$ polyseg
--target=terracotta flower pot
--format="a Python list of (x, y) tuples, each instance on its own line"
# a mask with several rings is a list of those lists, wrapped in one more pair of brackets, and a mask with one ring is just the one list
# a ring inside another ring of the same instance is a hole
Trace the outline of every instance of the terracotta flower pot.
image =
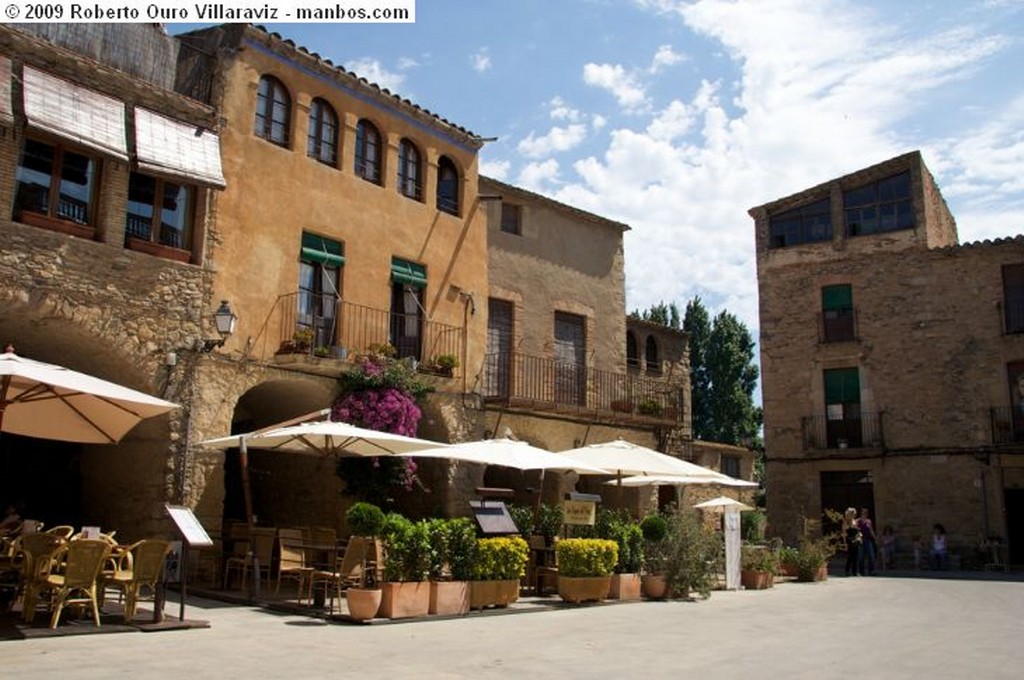
[(386, 618), (406, 618), (427, 616), (429, 611), (430, 593), (430, 582), (423, 582), (386, 582), (380, 585), (383, 592), (380, 610), (380, 615)]
[(590, 601), (601, 601), (608, 597), (611, 580), (611, 576), (578, 577), (569, 577), (558, 575), (558, 588), (559, 596), (565, 601), (575, 603)]
[(432, 615), (459, 615), (466, 614), (470, 608), (470, 585), (468, 581), (431, 581), (430, 586), (430, 596), (428, 613)]
[(642, 576), (642, 594), (649, 599), (664, 599), (667, 595), (667, 583), (665, 577), (660, 574), (646, 574)]
[(346, 597), (350, 618), (361, 621), (371, 619), (376, 617), (382, 601), (382, 589), (367, 589), (351, 588), (346, 591)]
[(744, 588), (752, 590), (766, 589), (774, 586), (774, 575), (770, 572), (766, 571), (748, 570), (741, 570), (741, 582)]
[(639, 574), (616, 574), (611, 577), (611, 580), (608, 598), (616, 600), (636, 600), (640, 599), (641, 595), (642, 582)]

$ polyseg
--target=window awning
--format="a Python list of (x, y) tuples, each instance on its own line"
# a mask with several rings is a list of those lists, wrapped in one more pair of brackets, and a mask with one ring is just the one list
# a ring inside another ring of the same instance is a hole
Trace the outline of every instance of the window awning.
[(11, 60), (6, 57), (0, 56), (0, 124), (10, 125), (13, 121), (12, 107), (11, 102)]
[(316, 234), (303, 232), (300, 259), (304, 261), (312, 261), (331, 266), (340, 267), (344, 264), (345, 260), (340, 243)]
[(126, 141), (124, 103), (26, 65), (24, 69), (24, 96), (25, 112), (29, 125), (91, 148), (124, 161), (128, 160)]
[(222, 169), (218, 135), (207, 129), (175, 120), (140, 107), (135, 107), (135, 130), (138, 164), (141, 171), (177, 177), (201, 184), (222, 187), (226, 185)]
[(392, 280), (396, 283), (413, 286), (420, 288), (425, 288), (427, 284), (426, 270), (425, 266), (407, 261), (397, 258), (393, 258), (392, 263)]

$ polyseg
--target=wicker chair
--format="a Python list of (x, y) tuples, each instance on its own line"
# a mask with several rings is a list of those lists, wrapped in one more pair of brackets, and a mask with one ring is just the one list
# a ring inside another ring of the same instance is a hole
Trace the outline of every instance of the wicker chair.
[(278, 533), (278, 553), (277, 574), (275, 594), (279, 593), (282, 579), (285, 578), (297, 581), (298, 599), (299, 605), (307, 598), (310, 588), (310, 577), (314, 570), (306, 564), (306, 553), (304, 549), (295, 546), (303, 542), (301, 530), (296, 529), (280, 529)]
[(36, 532), (20, 536), (15, 542), (13, 548), (15, 564), (20, 566), (21, 576), (20, 589), (24, 597), (22, 608), (24, 621), (31, 622), (34, 616), (38, 593), (37, 584), (50, 573), (54, 565), (54, 557), (56, 552), (67, 543), (65, 539), (57, 535)]
[(171, 548), (170, 541), (155, 539), (145, 539), (132, 545), (121, 559), (119, 568), (104, 578), (104, 588), (114, 588), (123, 592), (125, 600), (124, 611), (124, 620), (127, 624), (132, 621), (136, 613), (138, 603), (142, 598), (143, 588), (149, 588), (150, 598), (154, 596), (162, 575), (167, 555)]
[[(31, 621), (34, 616), (35, 597), (46, 591), (52, 592), (52, 613), (49, 628), (56, 628), (63, 608), (68, 604), (90, 604), (96, 626), (101, 626), (98, 599), (98, 578), (104, 563), (110, 554), (111, 548), (110, 544), (100, 539), (80, 539), (68, 543), (60, 547), (53, 557), (54, 568), (44, 577), (38, 578), (34, 585), (34, 598), (30, 606), (26, 595), (26, 618)], [(72, 597), (74, 593), (79, 593), (79, 597)]]

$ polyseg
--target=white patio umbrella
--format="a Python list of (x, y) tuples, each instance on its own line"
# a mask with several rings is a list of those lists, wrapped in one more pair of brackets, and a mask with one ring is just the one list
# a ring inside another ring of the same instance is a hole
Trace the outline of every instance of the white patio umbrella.
[(739, 511), (753, 510), (754, 508), (734, 499), (723, 496), (719, 497), (693, 505), (692, 507), (717, 512), (723, 512), (730, 509), (741, 510)]
[(491, 465), (499, 465), (522, 470), (541, 470), (574, 471), (581, 474), (613, 474), (607, 470), (578, 460), (572, 457), (556, 453), (531, 445), (526, 442), (505, 438), (493, 439), (453, 444), (439, 449), (405, 452), (399, 455), (422, 458), (442, 458)]
[(708, 469), (648, 448), (619, 439), (610, 442), (594, 444), (561, 452), (561, 454), (590, 465), (602, 468), (621, 477), (636, 475), (655, 475), (698, 476), (710, 473), (717, 474)]
[[(662, 485), (675, 485), (679, 486), (696, 485), (716, 485), (732, 487), (749, 488), (757, 487), (758, 483), (738, 479), (712, 471), (714, 475), (640, 475), (621, 478), (621, 485), (631, 487)], [(619, 480), (612, 480), (605, 484), (617, 484)]]
[(114, 383), (60, 366), (41, 362), (19, 356), (13, 352), (0, 353), (0, 431), (31, 437), (75, 442), (111, 444), (120, 441), (139, 421), (171, 411), (179, 405)]

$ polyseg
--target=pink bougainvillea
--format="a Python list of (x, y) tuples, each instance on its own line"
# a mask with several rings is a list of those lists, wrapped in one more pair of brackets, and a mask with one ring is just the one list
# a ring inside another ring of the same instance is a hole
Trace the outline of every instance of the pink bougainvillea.
[(332, 419), (345, 422), (370, 429), (415, 437), (418, 423), (423, 414), (412, 397), (394, 388), (365, 390), (348, 394), (335, 404), (332, 411)]

